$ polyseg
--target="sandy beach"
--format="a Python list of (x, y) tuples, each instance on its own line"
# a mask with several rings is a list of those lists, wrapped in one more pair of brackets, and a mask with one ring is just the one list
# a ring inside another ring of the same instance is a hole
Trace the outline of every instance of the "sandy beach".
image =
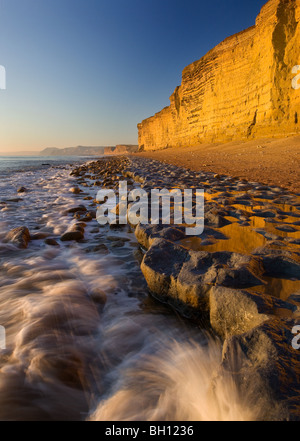
[(198, 146), (192, 147), (171, 148), (163, 150), (149, 151), (138, 153), (137, 156), (155, 159), (167, 163), (181, 166), (194, 171), (199, 171), (212, 172), (227, 175), (271, 185), (275, 185), (296, 193), (300, 193), (300, 136), (277, 139), (265, 139), (253, 140), (246, 142), (232, 142), (224, 144), (203, 144)]

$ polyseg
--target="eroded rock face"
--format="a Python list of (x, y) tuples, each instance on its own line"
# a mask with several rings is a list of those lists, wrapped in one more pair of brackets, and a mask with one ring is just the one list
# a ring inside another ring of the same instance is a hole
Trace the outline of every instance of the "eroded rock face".
[(186, 67), (183, 72), (181, 86), (177, 87), (170, 99), (170, 106), (142, 122), (138, 125), (140, 150), (154, 150), (174, 146), (191, 146), (206, 142), (222, 142), (274, 135), (283, 135), (299, 133), (299, 112), (300, 96), (299, 91), (292, 88), (292, 79), (296, 76), (292, 72), (294, 65), (299, 65), (300, 55), (299, 41), (300, 35), (300, 1), (280, 0), (270, 0), (262, 9), (254, 26), (228, 38), (210, 51), (201, 59)]
[(22, 249), (28, 248), (28, 244), (31, 239), (30, 234), (30, 233), (27, 227), (18, 227), (8, 232), (4, 240), (4, 242), (10, 242), (15, 245)]

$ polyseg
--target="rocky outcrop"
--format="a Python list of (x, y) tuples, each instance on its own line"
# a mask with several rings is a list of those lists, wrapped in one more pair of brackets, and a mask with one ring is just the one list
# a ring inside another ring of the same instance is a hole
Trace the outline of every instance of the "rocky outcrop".
[(114, 147), (106, 147), (104, 150), (104, 154), (107, 155), (121, 155), (135, 153), (137, 152), (139, 148), (138, 145), (118, 145)]
[[(299, 421), (300, 417), (300, 367), (298, 351), (293, 348), (291, 343), (294, 337), (292, 330), (294, 326), (299, 326), (299, 319), (280, 319), (274, 318), (254, 328), (243, 334), (233, 336), (225, 341), (222, 360), (223, 376), (230, 372), (238, 386), (241, 396), (247, 397), (247, 404), (254, 407), (268, 399), (269, 405), (260, 407), (265, 413), (257, 415), (257, 419), (265, 421), (272, 420), (294, 420)], [(256, 388), (252, 387), (256, 383)]]
[(140, 150), (153, 150), (178, 146), (193, 146), (208, 142), (222, 142), (268, 136), (292, 135), (300, 132), (299, 117), (300, 91), (291, 86), (295, 84), (293, 68), (300, 64), (300, 48), (299, 44), (300, 32), (300, 0), (270, 0), (262, 9), (254, 26), (225, 40), (200, 59), (185, 68), (182, 75), (182, 83), (170, 97), (170, 105), (138, 125)]
[[(156, 232), (152, 235), (145, 231), (143, 235), (138, 228), (136, 236), (146, 246), (146, 236), (150, 247), (143, 260), (141, 267), (150, 291), (163, 301), (173, 305), (187, 316), (204, 316), (208, 314), (210, 309), (210, 292), (213, 286), (218, 285), (225, 287), (240, 288), (256, 286), (264, 283), (261, 279), (263, 273), (262, 260), (258, 257), (242, 255), (237, 253), (223, 252), (210, 253), (206, 252), (197, 252), (185, 249), (181, 246), (159, 237), (155, 238)], [(165, 231), (166, 236), (172, 237), (176, 240), (178, 230), (170, 228)], [(162, 237), (163, 230), (159, 236)]]
[(96, 147), (83, 146), (71, 147), (59, 149), (54, 147), (52, 148), (47, 148), (40, 152), (39, 155), (44, 156), (100, 156), (104, 155), (123, 154), (127, 154), (134, 153), (138, 151), (138, 145), (118, 145), (116, 146), (102, 146)]
[(241, 335), (247, 332), (269, 320), (271, 316), (283, 314), (287, 316), (297, 311), (297, 306), (293, 303), (287, 302), (269, 295), (255, 293), (254, 291), (242, 290), (228, 288), (221, 286), (214, 286), (210, 291), (210, 296), (209, 300), (210, 306), (210, 323), (215, 332), (224, 339), (232, 337), (234, 335)]
[(105, 147), (104, 150), (104, 155), (110, 155), (114, 154), (114, 152), (116, 148), (117, 147), (113, 146), (111, 147)]
[(58, 148), (53, 147), (51, 148), (47, 148), (40, 152), (39, 155), (44, 156), (88, 156), (103, 155), (103, 154), (105, 147), (103, 146), (96, 147), (90, 146), (78, 146), (76, 147), (69, 147), (60, 149)]

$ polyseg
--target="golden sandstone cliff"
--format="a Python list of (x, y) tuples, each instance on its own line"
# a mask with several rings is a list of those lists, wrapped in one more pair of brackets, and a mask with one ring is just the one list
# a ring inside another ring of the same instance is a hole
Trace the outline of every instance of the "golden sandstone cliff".
[(285, 136), (300, 133), (300, 84), (295, 77), (300, 64), (300, 0), (270, 0), (263, 7), (253, 27), (228, 38), (209, 52), (201, 59), (183, 69), (182, 83), (170, 97), (170, 106), (151, 117), (138, 124), (139, 146), (141, 150), (154, 150), (168, 147), (193, 146), (210, 142), (222, 142), (268, 136)]
[(120, 155), (136, 153), (138, 150), (138, 146), (136, 145), (115, 145), (117, 146), (109, 147), (105, 147), (104, 150), (104, 154), (107, 155)]

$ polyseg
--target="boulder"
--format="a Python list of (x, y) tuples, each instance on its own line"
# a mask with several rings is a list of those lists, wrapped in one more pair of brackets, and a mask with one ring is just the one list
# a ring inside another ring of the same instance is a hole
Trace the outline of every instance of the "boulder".
[(79, 224), (75, 224), (70, 227), (60, 238), (61, 241), (78, 241), (84, 239), (84, 228), (82, 224), (80, 222)]
[(50, 235), (49, 233), (41, 232), (36, 232), (38, 233), (31, 234), (31, 240), (35, 240), (34, 241), (46, 239)]
[(49, 245), (50, 246), (56, 246), (60, 247), (59, 246), (58, 242), (54, 239), (53, 238), (49, 238), (45, 240), (45, 244)]
[(255, 250), (254, 254), (261, 257), (263, 261), (263, 265), (265, 270), (265, 274), (267, 277), (286, 278), (294, 278), (299, 280), (300, 276), (300, 258), (298, 254), (293, 252), (287, 251), (280, 249), (273, 249), (268, 246)]
[(286, 315), (291, 315), (298, 310), (296, 305), (268, 295), (255, 293), (244, 290), (233, 289), (220, 286), (214, 286), (210, 291), (210, 296), (209, 300), (210, 306), (210, 322), (213, 329), (220, 337), (224, 339), (233, 335), (237, 335), (245, 333), (267, 321), (276, 314), (283, 314), (283, 310)]
[(235, 253), (225, 252), (208, 253), (203, 251), (199, 252), (191, 251), (164, 239), (155, 239), (143, 259), (141, 267), (150, 291), (164, 301), (170, 301), (181, 309), (187, 309), (194, 313), (207, 313), (209, 309), (209, 291), (215, 285), (220, 285), (237, 288), (244, 288), (262, 284), (261, 275), (263, 271), (262, 263), (260, 257), (247, 256)]
[(299, 352), (293, 348), (292, 342), (295, 336), (292, 332), (293, 328), (300, 325), (300, 319), (284, 319), (274, 318), (243, 334), (231, 337), (225, 341), (223, 352), (222, 369), (224, 373), (232, 375), (241, 395), (247, 398), (247, 405), (256, 407), (260, 410), (257, 419), (265, 420), (295, 420), (300, 421), (300, 373)]
[(205, 213), (205, 225), (216, 228), (221, 228), (225, 226), (230, 224), (231, 222), (226, 219), (223, 215), (219, 213), (217, 209), (211, 209)]
[(78, 187), (72, 187), (70, 190), (71, 193), (75, 194), (79, 194), (83, 191)]
[(161, 225), (146, 225), (138, 224), (135, 230), (135, 235), (140, 245), (147, 249), (152, 245), (155, 239), (162, 238), (174, 242), (181, 240), (183, 240), (186, 236), (183, 228), (177, 227), (179, 228), (173, 227), (168, 227)]
[(22, 226), (24, 227), (18, 227), (8, 232), (4, 239), (4, 242), (10, 242), (15, 245), (22, 249), (26, 249), (28, 246), (29, 241), (31, 240), (30, 233), (28, 229), (29, 228)]
[(80, 206), (73, 207), (67, 210), (66, 209), (66, 214), (72, 214), (76, 213), (80, 212), (78, 213), (83, 213), (87, 211), (87, 209), (84, 205), (80, 205)]

